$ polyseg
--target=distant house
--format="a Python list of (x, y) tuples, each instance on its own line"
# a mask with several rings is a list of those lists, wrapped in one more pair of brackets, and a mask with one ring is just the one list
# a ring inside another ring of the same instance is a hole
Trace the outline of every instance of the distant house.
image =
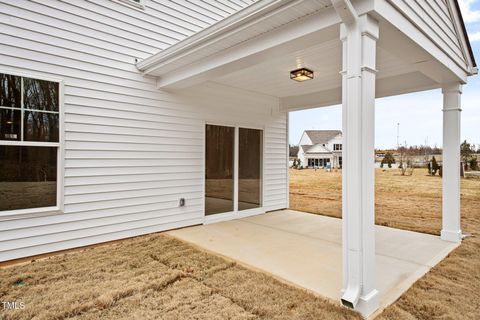
[(339, 130), (305, 130), (300, 140), (299, 144), (298, 159), (300, 159), (302, 167), (306, 168), (321, 167), (342, 168), (342, 132)]

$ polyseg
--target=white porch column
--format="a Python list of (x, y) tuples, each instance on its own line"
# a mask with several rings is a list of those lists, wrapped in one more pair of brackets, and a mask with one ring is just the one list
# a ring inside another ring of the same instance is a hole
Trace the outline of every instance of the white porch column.
[(342, 92), (343, 144), (342, 209), (343, 225), (343, 280), (342, 303), (354, 308), (366, 316), (371, 314), (379, 307), (378, 292), (375, 288), (374, 182), (374, 130), (376, 62), (376, 43), (379, 33), (378, 22), (368, 15), (363, 15), (351, 23), (341, 25), (341, 39), (343, 43), (343, 88)]
[(442, 222), (441, 239), (454, 242), (458, 242), (462, 239), (460, 220), (460, 138), (461, 108), (461, 100), (462, 86), (458, 83), (446, 85), (442, 88), (443, 95), (443, 171), (442, 184), (443, 182), (442, 198)]

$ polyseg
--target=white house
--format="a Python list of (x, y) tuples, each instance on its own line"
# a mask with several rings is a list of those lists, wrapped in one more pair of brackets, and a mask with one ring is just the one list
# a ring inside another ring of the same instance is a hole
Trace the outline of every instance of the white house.
[(162, 0), (5, 0), (0, 2), (0, 257), (2, 261), (181, 227), (241, 217), (288, 207), (288, 112), (343, 103), (343, 303), (368, 315), (377, 308), (379, 294), (375, 287), (374, 236), (374, 98), (441, 88), (445, 103), (437, 109), (444, 114), (443, 222), (442, 239), (461, 241), (459, 170), (461, 88), (477, 70), (457, 1), (453, 0), (258, 0), (206, 1)]
[(305, 130), (302, 135), (299, 144), (299, 149), (297, 157), (301, 162), (301, 166), (307, 168), (319, 167), (342, 168), (342, 134), (340, 130)]

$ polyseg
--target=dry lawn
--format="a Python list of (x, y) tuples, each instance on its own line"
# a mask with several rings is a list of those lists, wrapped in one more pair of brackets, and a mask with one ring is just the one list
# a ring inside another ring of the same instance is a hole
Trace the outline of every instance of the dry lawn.
[(211, 320), (220, 319), (361, 319), (358, 315), (350, 310), (330, 303), (307, 292), (282, 283), (262, 273), (249, 270), (223, 258), (198, 250), (183, 242), (162, 234), (157, 234), (125, 240), (112, 244), (86, 249), (78, 252), (57, 256), (27, 264), (0, 269), (0, 301), (22, 301), (26, 306), (25, 310), (7, 311), (0, 310), (0, 319), (143, 319), (206, 319)]
[[(480, 319), (480, 248), (480, 179), (462, 179), (461, 192), (462, 218), (462, 228), (464, 233), (471, 233), (472, 237), (465, 240), (459, 248), (422, 278), (395, 303), (386, 310), (378, 319)], [(441, 227), (441, 178), (427, 176), (425, 170), (415, 169), (413, 176), (401, 176), (397, 170), (376, 170), (376, 224), (409, 230), (434, 234), (439, 234)], [(341, 217), (341, 172), (327, 173), (323, 171), (305, 170), (290, 170), (290, 205), (292, 209), (338, 217)]]
[[(59, 255), (25, 264), (0, 269), (0, 301), (16, 301), (25, 303), (25, 310), (5, 311), (0, 307), (0, 319), (176, 319), (360, 319), (359, 315), (350, 310), (278, 281), (265, 274), (247, 269), (223, 258), (199, 250), (187, 244), (162, 234), (154, 234), (81, 250), (73, 253)], [(463, 180), (462, 185), (463, 230), (475, 236), (468, 239), (446, 259), (420, 280), (393, 305), (380, 315), (378, 319), (479, 319), (480, 299), (480, 237), (480, 180)], [(394, 227), (437, 234), (440, 229), (441, 178), (424, 176), (424, 172), (418, 169), (413, 177), (401, 177), (394, 171), (383, 172), (379, 170), (377, 174), (377, 223)], [(341, 212), (341, 177), (339, 172), (327, 173), (322, 171), (303, 170), (291, 172), (291, 208), (339, 217)]]

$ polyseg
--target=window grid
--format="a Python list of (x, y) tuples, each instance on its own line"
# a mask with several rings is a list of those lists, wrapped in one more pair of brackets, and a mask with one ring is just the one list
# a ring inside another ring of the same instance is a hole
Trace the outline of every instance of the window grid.
[[(0, 145), (24, 145), (27, 141), (29, 145), (48, 146), (60, 146), (60, 141), (57, 142), (53, 141), (43, 141), (25, 140), (24, 132), (25, 126), (24, 119), (25, 121), (25, 112), (27, 111), (34, 112), (51, 114), (55, 114), (59, 116), (58, 121), (60, 121), (60, 107), (58, 104), (57, 107), (58, 111), (35, 109), (26, 108), (24, 104), (25, 97), (24, 82), (24, 76), (18, 76), (20, 79), (20, 108), (4, 106), (0, 104), (0, 109), (11, 110), (16, 111), (20, 111), (20, 140), (14, 140), (0, 139)], [(45, 81), (54, 82), (58, 85), (60, 83), (53, 81), (45, 80)], [(60, 96), (60, 90), (58, 87), (58, 93)], [(41, 80), (34, 78), (30, 78), (36, 80)]]

